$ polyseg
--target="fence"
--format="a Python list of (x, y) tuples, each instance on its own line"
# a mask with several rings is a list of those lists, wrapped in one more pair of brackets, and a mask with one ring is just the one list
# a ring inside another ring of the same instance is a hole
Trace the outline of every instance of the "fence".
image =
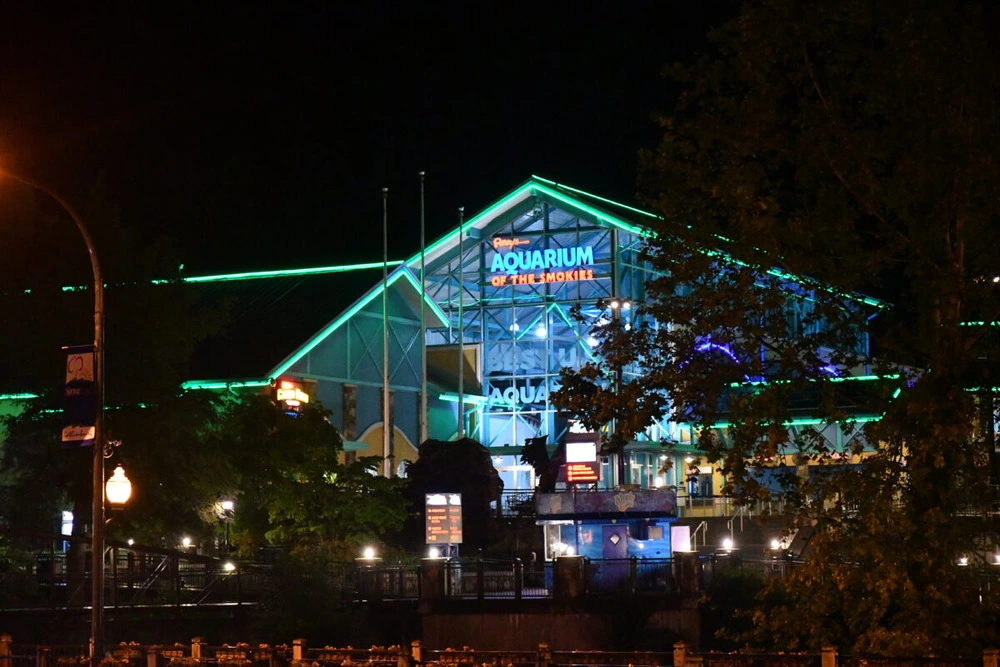
[[(202, 666), (233, 667), (462, 667), (734, 667), (998, 667), (998, 650), (990, 648), (977, 657), (939, 657), (885, 658), (858, 656), (839, 658), (835, 648), (826, 648), (820, 653), (695, 653), (683, 642), (675, 643), (673, 652), (621, 651), (584, 651), (552, 650), (548, 644), (539, 644), (536, 650), (478, 651), (470, 647), (438, 649), (423, 647), (418, 640), (407, 646), (372, 647), (367, 649), (324, 647), (312, 648), (302, 639), (295, 639), (291, 645), (211, 645), (201, 638), (194, 638), (189, 644), (157, 645), (122, 644), (111, 648), (102, 663), (103, 667), (198, 667)], [(83, 646), (40, 646), (16, 644), (9, 635), (0, 635), (0, 667), (65, 667), (88, 664)]]
[[(744, 559), (735, 554), (706, 556), (690, 553), (691, 567), (683, 570), (679, 567), (680, 553), (673, 559), (592, 559), (576, 556), (547, 561), (523, 562), (517, 559), (425, 559), (416, 563), (389, 563), (361, 560), (311, 575), (322, 578), (322, 584), (345, 599), (366, 600), (461, 599), (510, 599), (558, 597), (564, 589), (572, 598), (618, 594), (666, 594), (684, 591), (697, 592), (721, 572), (736, 569), (766, 577), (786, 575), (798, 562), (782, 559)], [(169, 557), (152, 557), (120, 552), (107, 572), (104, 598), (109, 609), (124, 609), (140, 606), (203, 606), (217, 604), (258, 604), (281, 585), (308, 584), (281, 578), (272, 566), (252, 563), (233, 564), (230, 570), (219, 560), (190, 561)], [(55, 609), (81, 608), (89, 605), (90, 575), (68, 573), (61, 567), (43, 567), (30, 571), (0, 572), (0, 610)], [(690, 579), (687, 586), (682, 585), (682, 577)], [(562, 571), (568, 564), (573, 566), (569, 572)]]

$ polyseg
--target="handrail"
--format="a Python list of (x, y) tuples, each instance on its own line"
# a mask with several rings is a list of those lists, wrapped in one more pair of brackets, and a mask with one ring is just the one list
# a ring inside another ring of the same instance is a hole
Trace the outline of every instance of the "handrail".
[(691, 536), (691, 546), (693, 550), (697, 550), (698, 546), (697, 539), (698, 533), (701, 532), (702, 536), (702, 546), (707, 545), (707, 532), (708, 526), (707, 521), (702, 520), (698, 525), (693, 532)]
[(735, 541), (735, 532), (734, 527), (736, 519), (739, 518), (739, 527), (741, 534), (744, 530), (744, 524), (743, 519), (744, 511), (744, 507), (739, 506), (733, 516), (728, 519), (727, 526), (731, 540)]

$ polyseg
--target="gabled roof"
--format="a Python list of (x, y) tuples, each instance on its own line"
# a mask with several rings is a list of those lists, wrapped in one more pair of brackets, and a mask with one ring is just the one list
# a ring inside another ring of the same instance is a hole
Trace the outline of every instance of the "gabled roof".
[[(422, 256), (419, 252), (405, 261), (406, 265), (418, 272), (422, 261), (429, 267), (456, 252), (460, 231), (470, 238), (490, 236), (503, 223), (518, 213), (528, 211), (540, 198), (552, 205), (590, 220), (641, 236), (654, 236), (650, 226), (661, 218), (656, 214), (538, 176), (534, 175), (517, 188), (511, 191), (452, 231), (428, 245)], [(807, 288), (839, 292), (807, 276), (792, 275), (775, 268), (766, 268), (765, 273)], [(885, 303), (868, 295), (839, 293), (846, 298), (873, 308), (884, 308)], [(707, 253), (717, 254), (736, 264), (743, 262), (724, 251), (725, 240), (719, 238), (719, 248), (705, 249)]]
[[(257, 386), (279, 376), (359, 311), (382, 294), (383, 263), (379, 262), (345, 267), (332, 267), (184, 278), (186, 282), (199, 292), (204, 303), (220, 303), (229, 310), (230, 318), (224, 335), (212, 338), (200, 344), (192, 362), (194, 380), (184, 383), (184, 387), (227, 386)], [(388, 277), (389, 289), (400, 289), (415, 311), (419, 313), (420, 291), (419, 281), (408, 268), (395, 261)], [(426, 311), (430, 327), (446, 325), (444, 314), (428, 299)]]
[[(461, 224), (461, 232), (469, 236), (478, 233), (482, 236), (490, 235), (495, 227), (508, 218), (507, 214), (534, 206), (537, 199), (541, 198), (558, 207), (595, 221), (635, 234), (648, 235), (649, 231), (641, 222), (657, 219), (655, 215), (533, 175), (519, 187), (511, 191), (483, 210)], [(454, 251), (458, 243), (460, 229), (458, 227), (429, 244), (423, 253), (426, 264), (432, 264)], [(421, 256), (419, 252), (404, 262), (416, 271), (420, 268)]]

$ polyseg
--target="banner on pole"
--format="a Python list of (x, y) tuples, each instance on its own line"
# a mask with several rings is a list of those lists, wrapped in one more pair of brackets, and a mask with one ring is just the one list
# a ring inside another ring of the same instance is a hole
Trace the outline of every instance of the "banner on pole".
[(97, 389), (95, 374), (94, 345), (89, 345), (64, 347), (67, 353), (63, 397), (63, 423), (61, 436), (62, 446), (70, 448), (93, 446), (96, 437)]

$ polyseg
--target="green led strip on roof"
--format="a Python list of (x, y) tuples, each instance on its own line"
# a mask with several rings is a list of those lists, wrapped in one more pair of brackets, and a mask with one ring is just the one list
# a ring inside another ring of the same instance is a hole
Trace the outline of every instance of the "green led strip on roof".
[[(457, 239), (459, 233), (475, 227), (526, 196), (539, 192), (570, 207), (588, 214), (598, 219), (631, 233), (647, 236), (651, 234), (649, 230), (629, 223), (581, 201), (570, 197), (550, 187), (541, 179), (533, 178), (476, 215), (461, 224), (461, 226), (429, 246), (424, 251), (425, 255), (433, 253)], [(420, 252), (406, 261), (407, 265), (420, 261)], [(608, 200), (604, 200), (625, 208), (629, 207)], [(564, 189), (571, 189), (564, 186), (558, 186)]]
[[(855, 294), (849, 294), (835, 290), (811, 278), (801, 277), (776, 269), (765, 269), (764, 273), (784, 280), (818, 289), (881, 309), (887, 306), (881, 301), (867, 296)], [(710, 257), (718, 256), (735, 265), (756, 270), (750, 264), (738, 259), (726, 252), (718, 250), (703, 249), (699, 251)]]
[[(481, 405), (488, 403), (488, 397), (468, 394), (462, 394), (462, 402), (467, 403)], [(459, 402), (459, 395), (456, 393), (452, 393), (442, 393), (437, 397), (441, 400), (452, 402)]]
[[(900, 378), (900, 374), (887, 374), (885, 375), (869, 375), (826, 378), (826, 381), (834, 383), (840, 382), (863, 381), (892, 380), (896, 380)], [(730, 383), (730, 387), (735, 388), (749, 386), (760, 386), (786, 384), (791, 384), (789, 380), (766, 380), (762, 381), (740, 382)], [(816, 379), (809, 379), (810, 382), (816, 382)]]
[[(382, 268), (385, 264), (381, 262), (370, 262), (360, 264), (284, 270), (258, 271), (252, 272), (222, 274), (203, 276), (184, 277), (183, 281), (187, 283), (220, 282), (225, 281), (301, 276), (347, 272), (367, 269)], [(402, 261), (394, 260), (387, 262), (388, 266), (394, 267), (400, 265)]]
[[(783, 422), (783, 426), (788, 427), (811, 425), (832, 425), (840, 422), (816, 418), (798, 418)], [(855, 423), (862, 423), (875, 422), (881, 420), (883, 416), (865, 415), (846, 419), (844, 421)], [(728, 422), (720, 422), (714, 424), (702, 427), (700, 428), (717, 429), (731, 428), (735, 424)], [(679, 426), (697, 429), (698, 427), (692, 424), (678, 424)]]
[(0, 394), (0, 401), (21, 400), (28, 400), (32, 399), (39, 398), (39, 395), (31, 393), (12, 393), (10, 394)]
[[(381, 280), (377, 288), (373, 288), (370, 292), (341, 315), (329, 325), (317, 334), (271, 372), (271, 377), (277, 377), (284, 373), (357, 313), (382, 294)], [(421, 290), (421, 285), (406, 266), (395, 270), (388, 280), (388, 286), (392, 285), (401, 278), (407, 280), (419, 294)], [(425, 300), (433, 315), (438, 318), (440, 326), (446, 326), (449, 322), (448, 318), (442, 309), (428, 296)]]
[(253, 380), (212, 380), (186, 381), (181, 384), (181, 388), (185, 390), (212, 390), (242, 388), (266, 387), (271, 385), (271, 379), (255, 379)]
[(660, 219), (660, 216), (616, 201), (563, 184), (533, 174), (531, 178), (555, 187), (579, 194), (596, 200), (610, 204), (652, 219)]

